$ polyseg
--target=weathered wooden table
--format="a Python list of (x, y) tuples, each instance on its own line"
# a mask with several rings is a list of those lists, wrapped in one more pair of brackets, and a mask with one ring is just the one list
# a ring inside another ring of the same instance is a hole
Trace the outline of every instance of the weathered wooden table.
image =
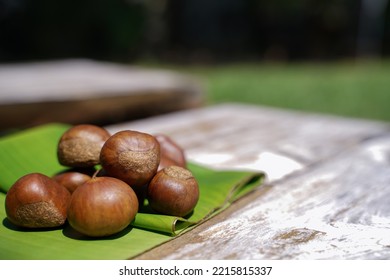
[(268, 174), (267, 183), (233, 204), (230, 208), (174, 239), (138, 256), (137, 259), (390, 259), (390, 132), (388, 123), (303, 113), (235, 104), (223, 104), (218, 106), (195, 109), (107, 127), (112, 132), (125, 129), (134, 129), (151, 133), (163, 132), (169, 135), (183, 147), (189, 160), (216, 168), (229, 169), (262, 170)]

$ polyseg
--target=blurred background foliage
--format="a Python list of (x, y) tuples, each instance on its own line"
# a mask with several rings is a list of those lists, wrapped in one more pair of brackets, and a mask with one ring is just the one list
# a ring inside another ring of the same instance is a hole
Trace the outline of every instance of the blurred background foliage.
[(276, 0), (270, 1), (260, 0), (92, 0), (77, 1), (73, 0), (0, 0), (0, 22), (1, 32), (0, 61), (9, 61), (81, 56), (98, 59), (131, 62), (145, 58), (179, 62), (212, 62), (246, 60), (279, 60), (336, 59), (361, 55), (390, 55), (390, 10), (387, 0)]
[(390, 110), (386, 107), (390, 102), (390, 62), (390, 6), (388, 0), (213, 0), (80, 0), (0, 0), (0, 62), (5, 63), (81, 57), (154, 67), (170, 68), (197, 76), (206, 84), (208, 103), (236, 101), (386, 120), (390, 120)]

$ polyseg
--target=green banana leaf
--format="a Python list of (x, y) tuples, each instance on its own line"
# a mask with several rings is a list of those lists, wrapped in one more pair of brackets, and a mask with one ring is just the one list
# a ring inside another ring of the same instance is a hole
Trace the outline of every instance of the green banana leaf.
[(33, 128), (0, 138), (0, 259), (128, 259), (167, 241), (171, 239), (228, 207), (231, 203), (263, 183), (265, 175), (261, 172), (229, 171), (217, 171), (191, 163), (188, 166), (198, 181), (200, 190), (200, 199), (192, 214), (185, 218), (157, 214), (150, 211), (139, 212), (130, 226), (118, 234), (104, 238), (90, 238), (82, 235), (74, 230), (67, 224), (59, 228), (42, 230), (22, 229), (13, 225), (6, 217), (4, 204), (7, 191), (18, 178), (28, 173), (35, 172), (40, 172), (49, 176), (53, 175), (65, 169), (57, 162), (56, 151), (57, 144), (62, 133), (70, 126), (65, 124), (50, 124)]

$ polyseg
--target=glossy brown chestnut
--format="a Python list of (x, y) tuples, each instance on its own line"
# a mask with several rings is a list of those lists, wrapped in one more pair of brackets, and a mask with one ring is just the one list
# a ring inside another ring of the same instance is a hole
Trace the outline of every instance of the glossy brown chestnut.
[(66, 172), (60, 173), (52, 177), (54, 180), (66, 188), (71, 193), (73, 193), (76, 188), (88, 181), (92, 178), (92, 177), (84, 173), (75, 171), (68, 171)]
[(110, 176), (123, 180), (133, 188), (139, 188), (144, 186), (150, 181), (157, 171), (160, 160), (160, 146), (157, 140), (152, 135), (136, 131), (126, 130), (115, 133), (109, 138), (102, 147), (100, 155), (100, 161), (103, 168)]
[(71, 196), (68, 190), (49, 177), (39, 173), (30, 173), (18, 179), (9, 190), (6, 196), (5, 205), (7, 217), (13, 224), (23, 227), (32, 228), (45, 228), (61, 226), (65, 223), (67, 215), (67, 210)]
[(160, 213), (168, 215), (183, 217), (190, 213), (195, 207), (199, 198), (199, 187), (197, 181), (189, 170), (178, 166), (169, 166), (159, 171), (153, 178), (147, 188), (147, 197), (151, 208)]
[(95, 177), (77, 188), (72, 195), (68, 211), (68, 220), (70, 225), (79, 232), (88, 236), (95, 237), (101, 237), (111, 235), (119, 232), (126, 228), (133, 220), (138, 210), (138, 201), (134, 192), (130, 186), (124, 182), (118, 179), (110, 177)]
[(155, 137), (159, 143), (160, 145), (160, 163), (158, 169), (159, 170), (172, 165), (180, 166), (181, 167), (186, 168), (186, 164), (187, 166), (185, 155), (183, 150), (173, 139), (166, 135), (162, 134), (156, 134)]
[(104, 143), (110, 136), (109, 132), (98, 126), (87, 124), (79, 124), (81, 125), (76, 125), (67, 130), (60, 138), (57, 149), (57, 154), (60, 164), (71, 167), (90, 167), (99, 164), (100, 151)]

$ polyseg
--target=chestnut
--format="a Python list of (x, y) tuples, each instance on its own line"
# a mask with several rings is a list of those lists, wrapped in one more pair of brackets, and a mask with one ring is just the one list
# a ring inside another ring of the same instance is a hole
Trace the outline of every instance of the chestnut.
[(160, 146), (160, 163), (158, 169), (159, 170), (172, 165), (180, 166), (184, 168), (186, 168), (186, 160), (185, 155), (183, 150), (173, 139), (168, 136), (164, 134), (158, 134), (154, 135), (157, 141), (159, 142)]
[(61, 165), (72, 167), (91, 167), (99, 164), (100, 151), (106, 140), (110, 137), (110, 133), (108, 131), (101, 127), (89, 124), (81, 124), (79, 125), (75, 125), (64, 132), (59, 141), (57, 148), (57, 156)]
[(55, 175), (52, 177), (55, 181), (63, 186), (71, 193), (73, 193), (75, 189), (86, 182), (92, 178), (91, 176), (82, 172), (74, 171), (67, 171)]
[(168, 215), (183, 217), (189, 214), (195, 207), (199, 198), (199, 187), (197, 181), (189, 170), (178, 166), (169, 166), (157, 172), (149, 184), (147, 190), (147, 198), (152, 209), (160, 213)]
[(138, 201), (134, 192), (130, 186), (121, 180), (111, 177), (93, 177), (93, 178), (77, 188), (72, 195), (68, 211), (68, 221), (72, 228), (85, 235), (93, 237), (102, 237), (111, 235), (119, 232), (126, 228), (132, 221), (135, 217), (138, 210)]
[(65, 223), (67, 216), (67, 210), (71, 196), (68, 190), (49, 177), (40, 173), (30, 173), (19, 178), (10, 188), (6, 195), (5, 206), (7, 218), (14, 224), (22, 227), (33, 228), (47, 228), (60, 226)]
[(122, 180), (135, 189), (144, 187), (150, 181), (157, 171), (160, 160), (160, 146), (155, 137), (149, 134), (137, 131), (128, 130), (124, 130), (114, 134), (106, 141), (101, 150), (100, 157), (101, 165), (108, 175)]

